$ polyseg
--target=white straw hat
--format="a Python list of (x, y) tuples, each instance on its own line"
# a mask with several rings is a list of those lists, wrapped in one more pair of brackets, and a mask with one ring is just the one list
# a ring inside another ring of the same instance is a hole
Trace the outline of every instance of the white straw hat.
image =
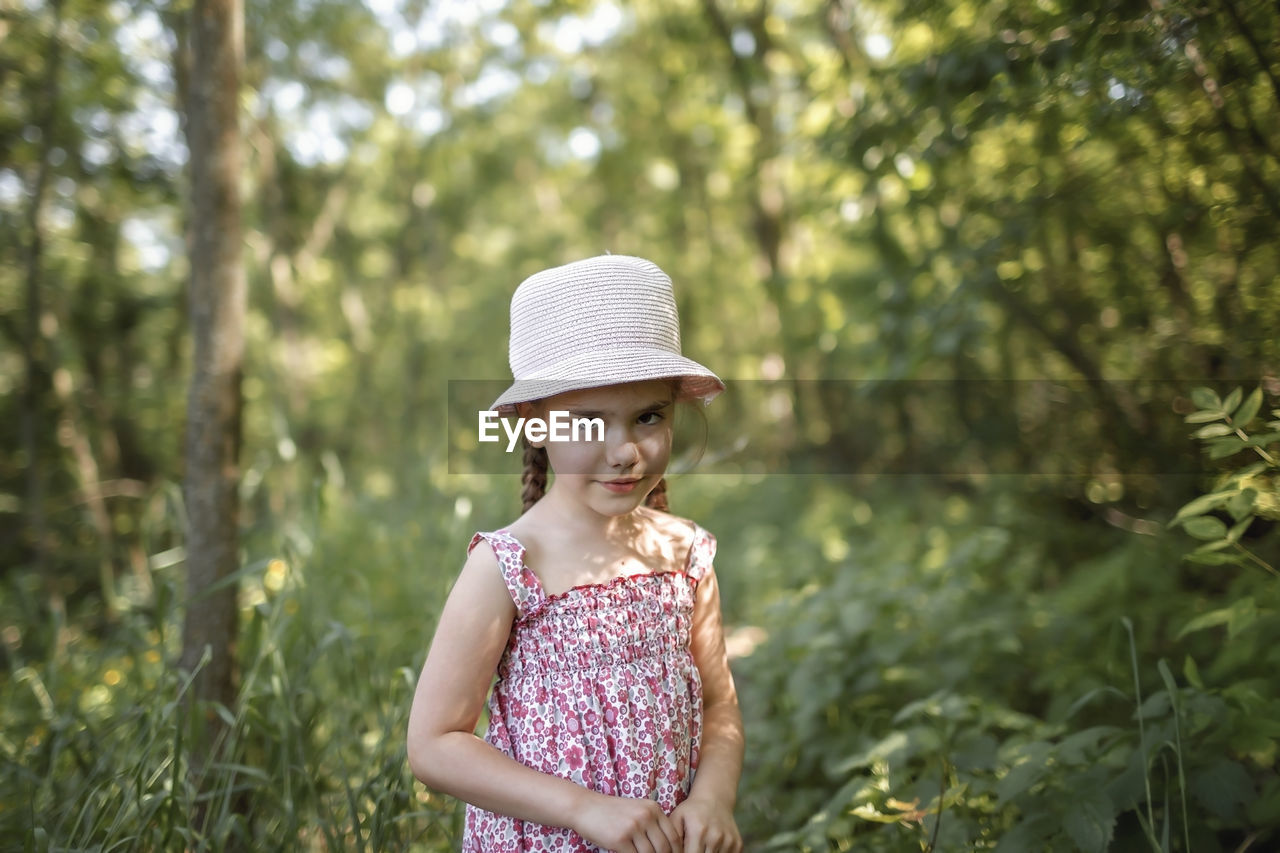
[(707, 404), (726, 386), (711, 370), (681, 355), (679, 321), (670, 278), (651, 261), (623, 255), (604, 255), (545, 270), (528, 277), (517, 289), (511, 299), (509, 361), (515, 381), (489, 408), (503, 414), (514, 414), (516, 403), (540, 399), (568, 391), (636, 381), (678, 378), (677, 399), (701, 398)]

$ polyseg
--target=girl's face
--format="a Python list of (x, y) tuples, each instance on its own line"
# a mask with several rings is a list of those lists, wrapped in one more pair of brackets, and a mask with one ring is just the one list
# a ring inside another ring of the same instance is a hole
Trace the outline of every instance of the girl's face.
[(549, 420), (552, 411), (567, 411), (570, 418), (599, 418), (604, 423), (603, 440), (549, 441), (545, 443), (550, 467), (556, 476), (552, 491), (560, 492), (560, 499), (570, 499), (606, 516), (624, 515), (639, 507), (663, 475), (670, 459), (674, 402), (673, 385), (661, 379), (568, 392), (532, 403), (530, 414)]

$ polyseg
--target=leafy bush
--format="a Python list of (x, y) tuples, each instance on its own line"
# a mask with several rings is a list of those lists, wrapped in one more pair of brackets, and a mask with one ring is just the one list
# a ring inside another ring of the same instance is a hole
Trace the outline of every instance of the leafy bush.
[[(1215, 459), (1248, 450), (1263, 459), (1221, 476), (1210, 493), (1182, 508), (1171, 523), (1208, 542), (1189, 556), (1199, 564), (1249, 566), (1234, 578), (1185, 577), (1174, 571), (1183, 540), (1167, 533), (1140, 537), (1092, 522), (1066, 523), (1038, 511), (1035, 496), (997, 490), (972, 499), (921, 494), (890, 502), (865, 526), (849, 521), (840, 529), (848, 553), (828, 560), (816, 544), (790, 563), (816, 567), (812, 581), (780, 600), (765, 621), (771, 638), (738, 665), (748, 719), (749, 763), (743, 799), (744, 829), (764, 849), (955, 850), (1240, 849), (1275, 838), (1280, 822), (1280, 781), (1274, 770), (1280, 727), (1280, 697), (1274, 675), (1280, 662), (1280, 620), (1269, 565), (1246, 541), (1252, 520), (1272, 514), (1277, 494), (1273, 432), (1250, 436), (1243, 431), (1260, 408), (1261, 391), (1243, 401), (1198, 390), (1192, 422), (1216, 425), (1198, 433)], [(1165, 658), (1182, 659), (1180, 678)], [(1262, 534), (1258, 546), (1274, 547), (1274, 538)], [(1210, 514), (1227, 512), (1233, 526)]]

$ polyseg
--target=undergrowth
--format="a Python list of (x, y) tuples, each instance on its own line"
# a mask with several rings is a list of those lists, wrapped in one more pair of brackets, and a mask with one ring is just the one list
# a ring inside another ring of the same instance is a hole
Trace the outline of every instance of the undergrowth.
[[(1271, 850), (1280, 838), (1280, 779), (1274, 771), (1280, 734), (1280, 629), (1275, 578), (1261, 567), (1277, 550), (1269, 516), (1280, 476), (1260, 458), (1223, 474), (1204, 500), (1138, 532), (1105, 523), (1105, 514), (1065, 521), (1058, 495), (1000, 485), (977, 489), (908, 479), (683, 476), (672, 483), (672, 505), (719, 535), (718, 570), (749, 740), (737, 818), (751, 850)], [(434, 480), (419, 470), (374, 498), (332, 476), (320, 476), (297, 506), (281, 508), (255, 492), (245, 494), (253, 513), (241, 574), (240, 698), (234, 708), (220, 710), (226, 735), (214, 763), (193, 769), (178, 710), (189, 676), (173, 668), (182, 604), (180, 553), (168, 545), (154, 554), (132, 604), (113, 620), (96, 619), (91, 598), (65, 605), (34, 573), (9, 572), (0, 603), (7, 666), (0, 674), (0, 839), (7, 850), (455, 850), (460, 835), (460, 805), (412, 780), (404, 757), (404, 732), (416, 671), (472, 530), (500, 527), (515, 509), (515, 478)], [(1200, 440), (1235, 439), (1243, 452), (1270, 446), (1244, 431), (1250, 402), (1198, 395), (1200, 423), (1222, 423)], [(1185, 529), (1203, 542), (1188, 567)], [(162, 511), (152, 523), (177, 529), (180, 515)]]

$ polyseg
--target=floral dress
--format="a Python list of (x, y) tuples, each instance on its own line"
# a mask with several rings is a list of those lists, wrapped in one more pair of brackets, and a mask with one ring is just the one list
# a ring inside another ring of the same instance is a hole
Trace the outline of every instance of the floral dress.
[[(702, 721), (702, 683), (689, 647), (696, 585), (712, 568), (716, 538), (695, 524), (693, 542), (683, 570), (623, 576), (604, 583), (582, 585), (549, 597), (532, 571), (524, 563), (525, 548), (505, 530), (476, 533), (467, 552), (483, 539), (493, 548), (517, 612), (488, 703), (489, 725), (484, 740), (523, 764), (609, 795), (654, 799), (668, 814), (687, 797), (698, 762)], [(571, 830), (542, 825), (467, 806), (462, 853), (515, 853), (521, 851), (592, 853), (601, 850)]]

